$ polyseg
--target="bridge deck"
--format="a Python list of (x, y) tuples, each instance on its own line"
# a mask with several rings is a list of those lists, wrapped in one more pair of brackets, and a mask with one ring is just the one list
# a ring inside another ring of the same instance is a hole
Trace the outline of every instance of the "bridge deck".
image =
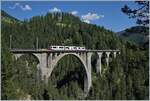
[(60, 52), (118, 52), (121, 50), (88, 50), (90, 49), (86, 50), (48, 50), (44, 49), (46, 50), (42, 49), (11, 49), (13, 50), (9, 50), (13, 53), (47, 53)]

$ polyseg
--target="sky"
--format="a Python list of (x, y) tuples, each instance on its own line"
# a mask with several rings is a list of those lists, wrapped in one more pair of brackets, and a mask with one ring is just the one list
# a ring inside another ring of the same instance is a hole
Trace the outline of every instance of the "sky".
[(1, 4), (1, 9), (5, 11), (12, 16), (15, 17), (20, 20), (29, 19), (33, 17), (34, 16), (47, 14), (45, 13), (49, 12), (53, 13), (54, 12), (67, 12), (79, 17), (80, 17), (81, 20), (87, 23), (95, 24), (99, 26), (103, 26), (107, 29), (111, 30), (115, 32), (118, 32), (130, 27), (136, 25), (135, 20), (136, 19), (129, 19), (129, 17), (123, 13), (121, 12), (121, 8), (126, 4), (131, 7), (137, 7), (137, 5), (132, 1), (2, 1)]

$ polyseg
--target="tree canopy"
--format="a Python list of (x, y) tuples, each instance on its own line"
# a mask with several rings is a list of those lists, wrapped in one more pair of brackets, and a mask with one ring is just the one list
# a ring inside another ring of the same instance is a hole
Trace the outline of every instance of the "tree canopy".
[[(17, 21), (12, 21), (10, 22), (2, 19), (1, 33), (2, 45), (1, 73), (2, 83), (2, 100), (31, 99), (36, 99), (40, 100), (45, 99), (45, 100), (49, 99), (53, 100), (54, 99), (65, 99), (63, 100), (72, 99), (105, 99), (109, 100), (112, 99), (116, 100), (137, 99), (149, 99), (149, 79), (148, 52), (148, 48), (142, 49), (132, 43), (121, 39), (113, 32), (102, 27), (95, 25), (89, 24), (82, 22), (79, 18), (67, 13), (48, 13), (44, 16), (36, 16), (28, 20), (25, 20), (21, 22)], [(39, 48), (45, 48), (47, 49), (49, 45), (75, 45), (84, 46), (88, 49), (120, 49), (122, 55), (118, 55), (116, 60), (111, 57), (110, 67), (106, 66), (105, 59), (102, 58), (102, 72), (101, 76), (94, 71), (96, 64), (96, 53), (92, 59), (92, 87), (87, 97), (84, 97), (83, 92), (85, 70), (79, 60), (75, 57), (69, 55), (60, 60), (58, 64), (54, 69), (50, 78), (49, 79), (49, 85), (47, 86), (42, 82), (40, 80), (40, 72), (37, 67), (38, 62), (36, 58), (31, 55), (25, 55), (16, 61), (9, 49), (9, 36), (12, 35), (12, 48), (36, 48), (36, 38), (39, 37)]]
[(143, 0), (139, 1), (135, 1), (135, 2), (138, 6), (138, 8), (132, 8), (127, 5), (123, 5), (125, 6), (121, 9), (123, 13), (127, 14), (129, 17), (130, 18), (134, 18), (138, 21), (135, 22), (140, 25), (147, 26), (149, 26), (149, 1), (147, 0)]

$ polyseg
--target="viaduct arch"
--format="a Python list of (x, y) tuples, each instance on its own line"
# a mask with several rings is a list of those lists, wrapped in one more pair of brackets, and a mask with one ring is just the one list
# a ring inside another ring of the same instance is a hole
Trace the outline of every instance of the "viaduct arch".
[(48, 77), (52, 76), (51, 75), (53, 70), (57, 65), (57, 64), (62, 58), (66, 56), (71, 55), (75, 57), (80, 61), (83, 66), (86, 73), (84, 80), (84, 92), (87, 92), (88, 90), (86, 88), (90, 89), (90, 85), (91, 87), (90, 82), (91, 82), (90, 79), (89, 71), (87, 66), (84, 60), (82, 59), (84, 58), (80, 58), (82, 57), (78, 54), (74, 53), (64, 53), (62, 54), (55, 58), (57, 59), (53, 60), (52, 64), (50, 65), (52, 65), (51, 68), (50, 67), (48, 74), (49, 72)]

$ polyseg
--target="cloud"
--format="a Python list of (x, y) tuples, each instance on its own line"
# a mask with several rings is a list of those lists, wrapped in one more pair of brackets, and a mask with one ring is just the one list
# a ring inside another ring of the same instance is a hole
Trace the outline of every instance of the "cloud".
[(54, 8), (49, 10), (49, 11), (53, 13), (54, 12), (61, 12), (61, 9), (59, 9), (55, 7)]
[(89, 13), (81, 16), (81, 18), (82, 18), (84, 22), (89, 23), (93, 20), (97, 20), (104, 17), (104, 15), (99, 15), (95, 13), (90, 13), (89, 11)]
[(15, 3), (12, 7), (8, 7), (11, 9), (14, 9), (18, 7), (22, 10), (24, 11), (31, 10), (32, 10), (32, 9), (29, 4), (28, 6), (27, 4), (25, 5), (24, 6), (19, 3)]
[(30, 10), (32, 10), (32, 8), (28, 5), (23, 6), (25, 7), (21, 6), (20, 7), (21, 9), (25, 11)]
[(78, 13), (78, 11), (74, 11), (70, 12), (72, 15), (77, 15)]
[(89, 24), (90, 22), (91, 21), (84, 19), (86, 20), (82, 20), (85, 22)]
[(11, 7), (8, 8), (13, 9), (15, 9), (18, 5), (19, 7), (20, 3), (16, 3)]

